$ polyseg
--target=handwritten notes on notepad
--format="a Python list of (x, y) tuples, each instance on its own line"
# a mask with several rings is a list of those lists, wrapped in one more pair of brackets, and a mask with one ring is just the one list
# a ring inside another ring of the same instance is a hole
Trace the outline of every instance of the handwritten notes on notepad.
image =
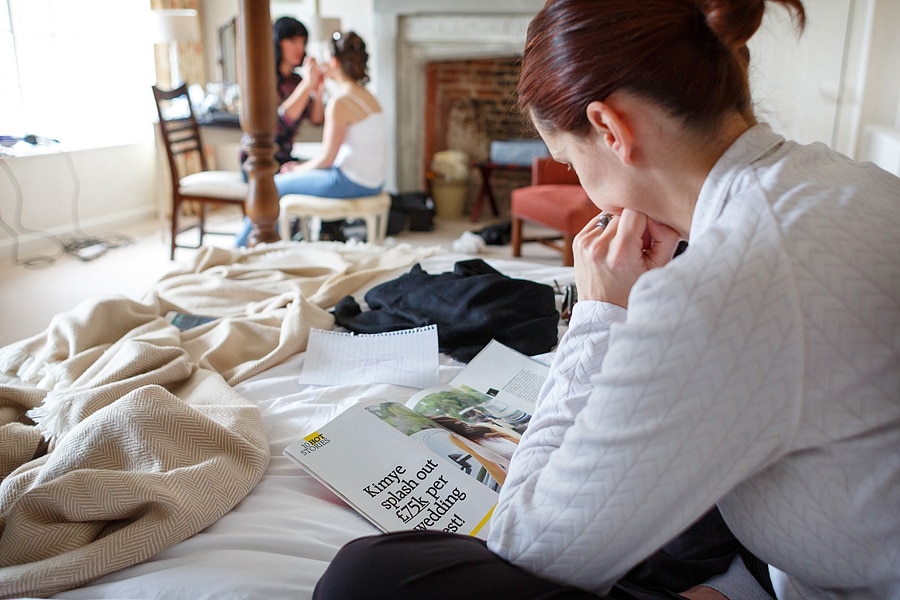
[(438, 385), (439, 355), (437, 329), (435, 325), (406, 330), (375, 334), (356, 334), (317, 329), (311, 329), (306, 354), (300, 376), (300, 383), (318, 385), (338, 385), (374, 383), (387, 383), (422, 388)]

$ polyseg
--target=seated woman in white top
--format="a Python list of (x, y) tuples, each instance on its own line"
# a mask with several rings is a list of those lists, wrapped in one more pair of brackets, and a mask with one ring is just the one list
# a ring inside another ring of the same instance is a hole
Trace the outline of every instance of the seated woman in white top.
[[(385, 183), (387, 168), (387, 132), (384, 114), (378, 100), (364, 86), (368, 79), (366, 43), (353, 31), (343, 34), (337, 31), (332, 38), (331, 55), (326, 66), (326, 76), (335, 82), (337, 90), (326, 105), (322, 149), (319, 155), (305, 162), (290, 161), (284, 164), (274, 179), (280, 197), (289, 194), (303, 194), (334, 198), (347, 198), (375, 195), (381, 191)], [(237, 246), (246, 245), (246, 239), (252, 225), (247, 220), (245, 233), (238, 237)]]

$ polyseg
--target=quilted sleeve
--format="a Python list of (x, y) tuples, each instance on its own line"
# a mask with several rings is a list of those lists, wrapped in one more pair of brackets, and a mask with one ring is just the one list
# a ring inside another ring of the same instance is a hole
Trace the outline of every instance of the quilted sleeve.
[(625, 572), (689, 526), (738, 483), (782, 454), (797, 425), (799, 390), (794, 388), (802, 363), (797, 304), (788, 266), (780, 263), (766, 232), (750, 231), (741, 236), (733, 232), (714, 234), (666, 267), (644, 275), (632, 291), (626, 320), (610, 325), (603, 303), (578, 303), (571, 334), (564, 339), (533, 418), (514, 457), (492, 520), (488, 543), (492, 551), (536, 574), (602, 594)]

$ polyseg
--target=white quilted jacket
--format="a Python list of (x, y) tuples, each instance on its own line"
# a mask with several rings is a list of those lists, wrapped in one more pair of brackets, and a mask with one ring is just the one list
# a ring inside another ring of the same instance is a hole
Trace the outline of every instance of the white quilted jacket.
[(769, 565), (779, 598), (900, 598), (900, 180), (869, 164), (856, 164), (820, 145), (802, 146), (787, 142), (760, 124), (744, 134), (717, 163), (703, 186), (694, 215), (688, 251), (665, 267), (645, 274), (632, 291), (628, 311), (599, 302), (578, 302), (535, 415), (517, 451), (491, 524), (489, 546), (493, 551), (537, 574), (599, 592), (717, 503), (736, 536)]

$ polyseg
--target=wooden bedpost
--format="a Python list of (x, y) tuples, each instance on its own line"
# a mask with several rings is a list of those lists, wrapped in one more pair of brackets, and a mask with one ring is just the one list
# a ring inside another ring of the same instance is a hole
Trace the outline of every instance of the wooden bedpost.
[(274, 138), (277, 121), (277, 104), (272, 25), (268, 0), (240, 0), (238, 17), (239, 73), (241, 92), (241, 122), (243, 130), (249, 139), (244, 148), (248, 155), (245, 165), (249, 181), (249, 191), (246, 206), (247, 213), (254, 225), (248, 242), (250, 246), (263, 242), (273, 242), (279, 239), (276, 228), (279, 212), (279, 199), (273, 177), (279, 167), (274, 158), (275, 149)]

